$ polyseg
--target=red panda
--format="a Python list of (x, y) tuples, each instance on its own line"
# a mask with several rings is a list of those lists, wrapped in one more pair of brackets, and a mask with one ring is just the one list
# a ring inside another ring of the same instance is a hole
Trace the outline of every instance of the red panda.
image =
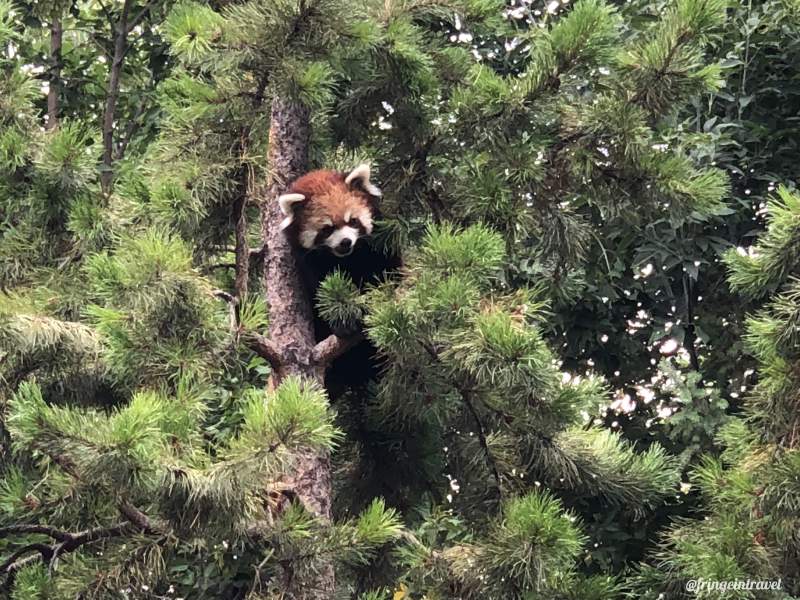
[[(300, 177), (278, 199), (284, 218), (280, 225), (295, 249), (298, 262), (310, 299), (314, 302), (319, 284), (328, 274), (338, 269), (349, 275), (359, 288), (378, 281), (389, 272), (401, 266), (397, 256), (388, 256), (368, 242), (378, 216), (378, 206), (381, 190), (370, 181), (370, 166), (362, 163), (349, 173), (327, 170), (314, 170)], [(332, 366), (327, 378), (330, 385), (333, 380), (346, 386), (364, 382), (374, 375), (376, 350), (366, 341), (354, 348)], [(315, 332), (318, 342), (331, 333), (331, 327), (315, 312)], [(347, 335), (355, 332), (336, 330), (336, 334)]]
[(316, 170), (299, 177), (278, 200), (285, 218), (280, 225), (298, 252), (298, 257), (308, 282), (313, 289), (308, 290), (313, 301), (319, 282), (333, 270), (339, 269), (350, 275), (358, 286), (376, 281), (389, 270), (399, 265), (396, 258), (387, 256), (373, 247), (368, 239), (379, 216), (377, 203), (382, 191), (370, 181), (370, 167), (362, 163), (348, 174), (330, 170)]
[(326, 248), (339, 258), (351, 254), (358, 240), (364, 236), (371, 234), (376, 213), (376, 199), (382, 196), (380, 189), (370, 182), (370, 167), (363, 163), (348, 174), (329, 170), (316, 170), (303, 175), (292, 184), (287, 193), (279, 197), (280, 208), (286, 217), (280, 225), (281, 229), (288, 230), (295, 243), (304, 249)]

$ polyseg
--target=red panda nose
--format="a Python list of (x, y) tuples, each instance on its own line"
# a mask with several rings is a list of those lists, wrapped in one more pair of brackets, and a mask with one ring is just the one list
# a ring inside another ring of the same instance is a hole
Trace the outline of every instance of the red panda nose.
[(345, 252), (351, 249), (352, 245), (352, 241), (348, 238), (344, 238), (339, 244), (337, 248), (340, 252)]

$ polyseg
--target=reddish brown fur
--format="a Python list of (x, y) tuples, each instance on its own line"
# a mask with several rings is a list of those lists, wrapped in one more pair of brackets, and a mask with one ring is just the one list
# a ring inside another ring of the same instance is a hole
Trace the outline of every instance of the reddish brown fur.
[(288, 192), (303, 194), (306, 198), (305, 202), (298, 203), (295, 209), (295, 216), (305, 225), (320, 229), (327, 218), (335, 228), (346, 224), (345, 216), (349, 215), (354, 216), (361, 214), (366, 207), (372, 215), (374, 211), (373, 201), (370, 195), (356, 186), (348, 186), (345, 182), (346, 174), (329, 170), (317, 170), (308, 173), (296, 180), (290, 187)]

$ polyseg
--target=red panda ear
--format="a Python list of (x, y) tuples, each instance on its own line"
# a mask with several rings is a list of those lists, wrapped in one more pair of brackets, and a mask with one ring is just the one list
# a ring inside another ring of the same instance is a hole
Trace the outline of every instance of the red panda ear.
[(281, 231), (291, 225), (294, 219), (294, 204), (307, 200), (303, 194), (295, 193), (288, 193), (280, 196), (278, 198), (279, 205), (282, 212), (286, 217), (280, 224)]
[(349, 175), (346, 176), (345, 183), (349, 186), (358, 186), (370, 195), (377, 197), (381, 197), (382, 193), (380, 189), (370, 182), (370, 166), (367, 164), (361, 164), (351, 171)]

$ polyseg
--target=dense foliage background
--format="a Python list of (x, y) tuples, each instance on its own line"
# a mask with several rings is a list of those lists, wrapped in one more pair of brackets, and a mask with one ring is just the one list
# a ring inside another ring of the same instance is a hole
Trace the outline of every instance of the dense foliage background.
[[(331, 0), (0, 2), (0, 402), (3, 412), (0, 499), (0, 553), (3, 593), (12, 598), (278, 598), (326, 560), (336, 565), (336, 588), (310, 597), (439, 599), (800, 598), (800, 281), (800, 196), (796, 195), (800, 94), (800, 5), (795, 0), (541, 1)], [(373, 242), (403, 253), (404, 271), (383, 285), (359, 291), (343, 276), (328, 278), (315, 301), (329, 318), (362, 322), (385, 362), (375, 383), (330, 398), (318, 385), (292, 377), (266, 392), (271, 367), (248, 343), (268, 326), (259, 213), (267, 198), (270, 109), (276, 98), (297, 101), (310, 113), (312, 166), (346, 169), (366, 160), (383, 191), (383, 221)], [(288, 477), (307, 451), (331, 451), (333, 470), (333, 525), (319, 520), (293, 494)], [(686, 593), (686, 580), (782, 579), (782, 592)]]

